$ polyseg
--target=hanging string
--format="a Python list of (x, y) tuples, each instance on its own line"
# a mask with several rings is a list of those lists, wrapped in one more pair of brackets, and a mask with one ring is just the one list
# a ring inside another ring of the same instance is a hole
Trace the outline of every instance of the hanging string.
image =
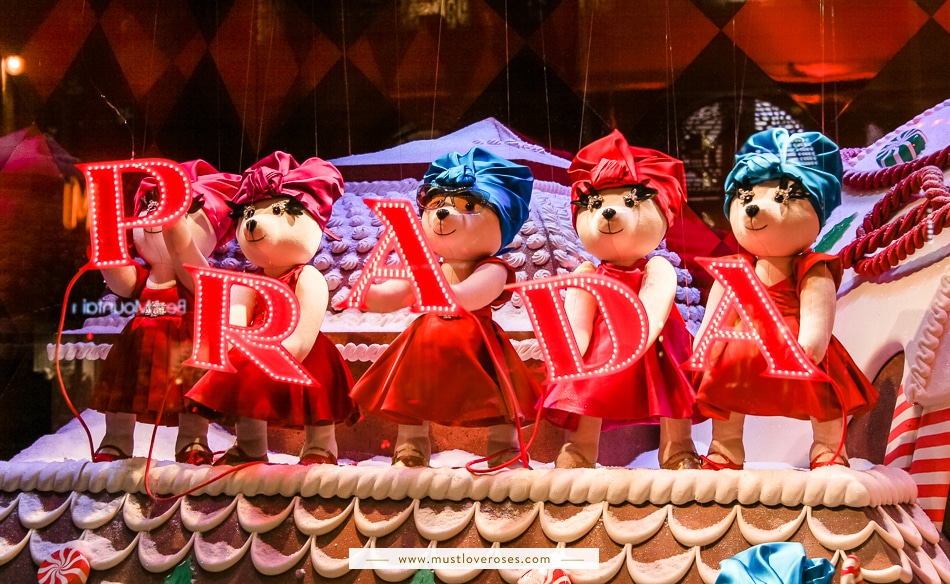
[(263, 93), (260, 99), (259, 122), (259, 126), (256, 144), (255, 160), (259, 160), (261, 151), (265, 113), (267, 110), (267, 92), (269, 85), (269, 75), (271, 67), (274, 33), (276, 26), (276, 19), (274, 14), (270, 11), (270, 31), (267, 57), (265, 65), (263, 89)]
[[(665, 1), (665, 32), (667, 48), (666, 54), (667, 80), (669, 89), (667, 103), (667, 130), (668, 152), (670, 147), (669, 141), (670, 135), (669, 127), (672, 119), (672, 130), (674, 151), (675, 158), (680, 158), (678, 136), (678, 114), (676, 104), (675, 79), (675, 74), (673, 56), (672, 33), (671, 15), (670, 10), (669, 0)], [(669, 113), (672, 107), (672, 118)]]
[(820, 101), (821, 115), (820, 120), (821, 132), (826, 135), (826, 124), (825, 111), (826, 107), (825, 98), (825, 78), (827, 69), (825, 55), (825, 5), (824, 0), (819, 0), (819, 33), (820, 37), (819, 41), (821, 61), (820, 94)]
[[(733, 28), (732, 42), (733, 64), (733, 76), (734, 92), (733, 96), (734, 106), (734, 116), (733, 133), (734, 135), (733, 152), (737, 152), (740, 145), (740, 122), (745, 82), (749, 59), (745, 54), (742, 64), (741, 71), (737, 72), (737, 60), (738, 48), (735, 39), (737, 35), (735, 19), (732, 19), (731, 24)], [(753, 19), (754, 11), (754, 6), (747, 6), (743, 8), (750, 14), (750, 27), (755, 28), (751, 23)]]
[[(249, 21), (247, 48), (247, 57), (245, 81), (245, 89), (242, 110), (241, 134), (239, 154), (239, 168), (244, 169), (243, 159), (243, 155), (246, 132), (246, 126), (248, 103), (250, 87), (251, 54), (253, 45), (254, 20), (253, 16)], [(257, 14), (257, 5), (256, 0), (252, 1), (252, 7), (251, 11), (252, 15)]]
[[(676, 106), (675, 77), (672, 38), (672, 21), (669, 0), (665, 1), (665, 35), (667, 47), (666, 54), (666, 69), (669, 92), (667, 103), (667, 151), (670, 151), (670, 133), (669, 129), (672, 125), (673, 148), (673, 155), (679, 159), (680, 155), (678, 124), (678, 114)], [(685, 228), (685, 217), (681, 216), (677, 222), (677, 235), (680, 242), (680, 251), (685, 252), (687, 240)], [(690, 320), (689, 311), (690, 307), (689, 282), (688, 278), (684, 278), (683, 286), (684, 294), (684, 301), (686, 308), (686, 322)], [(680, 268), (689, 274), (684, 253), (680, 258)], [(672, 101), (672, 124), (670, 113), (671, 108), (670, 103)], [(677, 288), (679, 288), (679, 277), (677, 273)], [(676, 299), (674, 290), (674, 304)]]
[(346, 122), (348, 154), (352, 154), (351, 124), (349, 91), (347, 57), (347, 48), (345, 18), (345, 1), (341, 0), (341, 29), (343, 49), (343, 58), (344, 90), (346, 117)]
[(436, 106), (438, 93), (438, 86), (441, 46), (442, 27), (444, 16), (445, 0), (440, 0), (440, 6), (435, 63), (433, 98), (430, 133), (430, 140), (435, 137)]
[[(551, 122), (551, 115), (548, 83), (547, 70), (547, 64), (544, 29), (544, 22), (543, 3), (539, 3), (538, 7), (540, 30), (541, 50), (543, 81), (545, 100), (545, 106), (547, 130), (547, 145), (549, 153), (553, 151), (553, 144)], [(553, 183), (555, 180), (553, 167), (551, 167), (551, 174), (550, 179)]]
[[(223, 144), (221, 118), (221, 79), (220, 75), (215, 75), (215, 111), (217, 123), (216, 126), (216, 142), (217, 154), (215, 168), (222, 168), (222, 150)], [(219, 2), (215, 1), (215, 27), (216, 29), (220, 24)], [(217, 35), (212, 41), (212, 43), (217, 43)]]
[(510, 64), (509, 41), (509, 28), (508, 5), (508, 1), (505, 0), (504, 5), (505, 35), (505, 57), (506, 91), (507, 117), (506, 121), (509, 128), (512, 128), (511, 113), (510, 80)]
[[(837, 80), (832, 82), (833, 102), (836, 106), (836, 112), (833, 120), (834, 124), (835, 143), (840, 143), (839, 126), (839, 118), (843, 110), (837, 112), (838, 96), (837, 92), (838, 84)], [(832, 62), (837, 64), (836, 39), (835, 12), (833, 0), (830, 7), (831, 19), (831, 40)]]
[(580, 123), (580, 127), (578, 145), (578, 151), (582, 148), (583, 144), (584, 127), (587, 104), (587, 100), (589, 76), (593, 25), (595, 9), (592, 5), (590, 11), (590, 20), (585, 68), (583, 92), (582, 97), (582, 107)]
[[(154, 4), (152, 41), (150, 50), (148, 70), (148, 79), (152, 80), (154, 61), (154, 56), (156, 47), (158, 16), (158, 0)], [(147, 141), (150, 113), (150, 95), (146, 93), (145, 109), (145, 113), (143, 125), (143, 130), (142, 151), (147, 150)]]
[[(316, 88), (317, 84), (316, 73), (316, 62), (314, 59), (311, 69), (311, 76), (313, 91), (313, 109), (314, 131), (314, 156), (319, 156), (318, 121), (317, 93)], [(310, 9), (312, 37), (311, 42), (311, 47), (315, 47), (317, 39), (317, 29), (313, 24), (316, 20), (314, 5), (314, 0), (311, 0)]]
[[(103, 101), (115, 114), (129, 132), (131, 153), (130, 156), (131, 161), (135, 159), (134, 133), (127, 118), (121, 112), (105, 95), (99, 88), (90, 72), (90, 69), (86, 60), (84, 51), (80, 49), (80, 57), (87, 79), (98, 95)], [(84, 22), (85, 12), (86, 0), (82, 1), (80, 13), (80, 23)]]
[[(399, 69), (399, 57), (400, 53), (399, 40), (400, 19), (399, 12), (399, 0), (393, 0), (394, 32), (393, 36), (395, 45), (394, 50), (395, 57), (394, 62), (394, 77), (397, 112), (397, 135), (402, 134), (401, 99), (401, 93)], [(398, 162), (399, 174), (399, 179), (403, 180), (405, 176), (402, 160)]]

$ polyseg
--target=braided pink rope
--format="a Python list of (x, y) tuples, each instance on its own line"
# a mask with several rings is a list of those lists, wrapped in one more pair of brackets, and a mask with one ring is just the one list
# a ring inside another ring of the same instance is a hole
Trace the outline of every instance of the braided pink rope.
[[(932, 226), (933, 235), (940, 233), (945, 226), (950, 223), (950, 195), (943, 183), (943, 172), (935, 166), (925, 166), (901, 179), (874, 207), (865, 217), (862, 223), (857, 229), (857, 239), (841, 250), (838, 254), (845, 268), (853, 267), (856, 273), (866, 276), (876, 276), (892, 268), (922, 247), (928, 239), (928, 225)], [(910, 202), (924, 197), (928, 200), (897, 220), (887, 223), (893, 215)], [(868, 256), (879, 250), (876, 256)]]

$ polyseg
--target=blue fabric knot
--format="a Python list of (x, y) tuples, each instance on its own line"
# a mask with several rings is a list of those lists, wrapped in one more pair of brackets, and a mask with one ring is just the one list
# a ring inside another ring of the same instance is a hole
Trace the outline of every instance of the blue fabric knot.
[(448, 169), (438, 175), (433, 182), (446, 187), (464, 188), (471, 187), (475, 184), (476, 178), (474, 169), (464, 165), (460, 165)]
[(715, 584), (830, 584), (835, 572), (834, 564), (823, 558), (807, 558), (803, 544), (795, 542), (780, 542), (756, 545), (720, 563), (720, 572)]
[(807, 132), (791, 134), (784, 128), (775, 128), (753, 134), (736, 154), (735, 165), (725, 180), (726, 195), (724, 209), (727, 218), (738, 187), (744, 184), (754, 185), (763, 182), (788, 177), (796, 180), (803, 186), (822, 226), (835, 208), (841, 204), (841, 193), (842, 165), (838, 146), (819, 132)]
[(499, 218), (501, 233), (501, 248), (497, 253), (507, 253), (507, 248), (529, 215), (529, 206), (533, 185), (533, 175), (528, 167), (506, 160), (478, 146), (464, 154), (450, 153), (433, 160), (422, 181), (427, 185), (451, 189), (465, 188), (484, 197)]

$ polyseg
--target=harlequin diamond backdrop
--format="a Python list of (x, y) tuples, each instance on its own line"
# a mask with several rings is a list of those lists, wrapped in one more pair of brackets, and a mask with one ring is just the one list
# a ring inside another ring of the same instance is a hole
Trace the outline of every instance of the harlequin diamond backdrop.
[(268, 151), (279, 148), (303, 157), (316, 153), (327, 158), (382, 149), (414, 138), (441, 135), (490, 115), (545, 147), (571, 152), (617, 126), (635, 142), (681, 155), (690, 166), (692, 198), (714, 195), (735, 147), (764, 120), (783, 120), (808, 129), (823, 129), (845, 146), (858, 146), (950, 95), (950, 81), (942, 66), (950, 52), (950, 7), (941, 0), (523, 0), (339, 0), (22, 0), (6, 3), (0, 25), (0, 53), (24, 58), (24, 72), (7, 76), (3, 119), (7, 132), (35, 123), (83, 161), (155, 154), (176, 159), (205, 158), (224, 170), (239, 171)]

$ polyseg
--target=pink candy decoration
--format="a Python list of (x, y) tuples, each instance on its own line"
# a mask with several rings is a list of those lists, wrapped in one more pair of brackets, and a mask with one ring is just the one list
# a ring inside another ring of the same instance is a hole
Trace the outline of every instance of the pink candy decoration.
[(73, 546), (68, 545), (53, 552), (49, 558), (43, 561), (38, 571), (38, 584), (85, 584), (90, 572), (90, 564), (85, 555)]

